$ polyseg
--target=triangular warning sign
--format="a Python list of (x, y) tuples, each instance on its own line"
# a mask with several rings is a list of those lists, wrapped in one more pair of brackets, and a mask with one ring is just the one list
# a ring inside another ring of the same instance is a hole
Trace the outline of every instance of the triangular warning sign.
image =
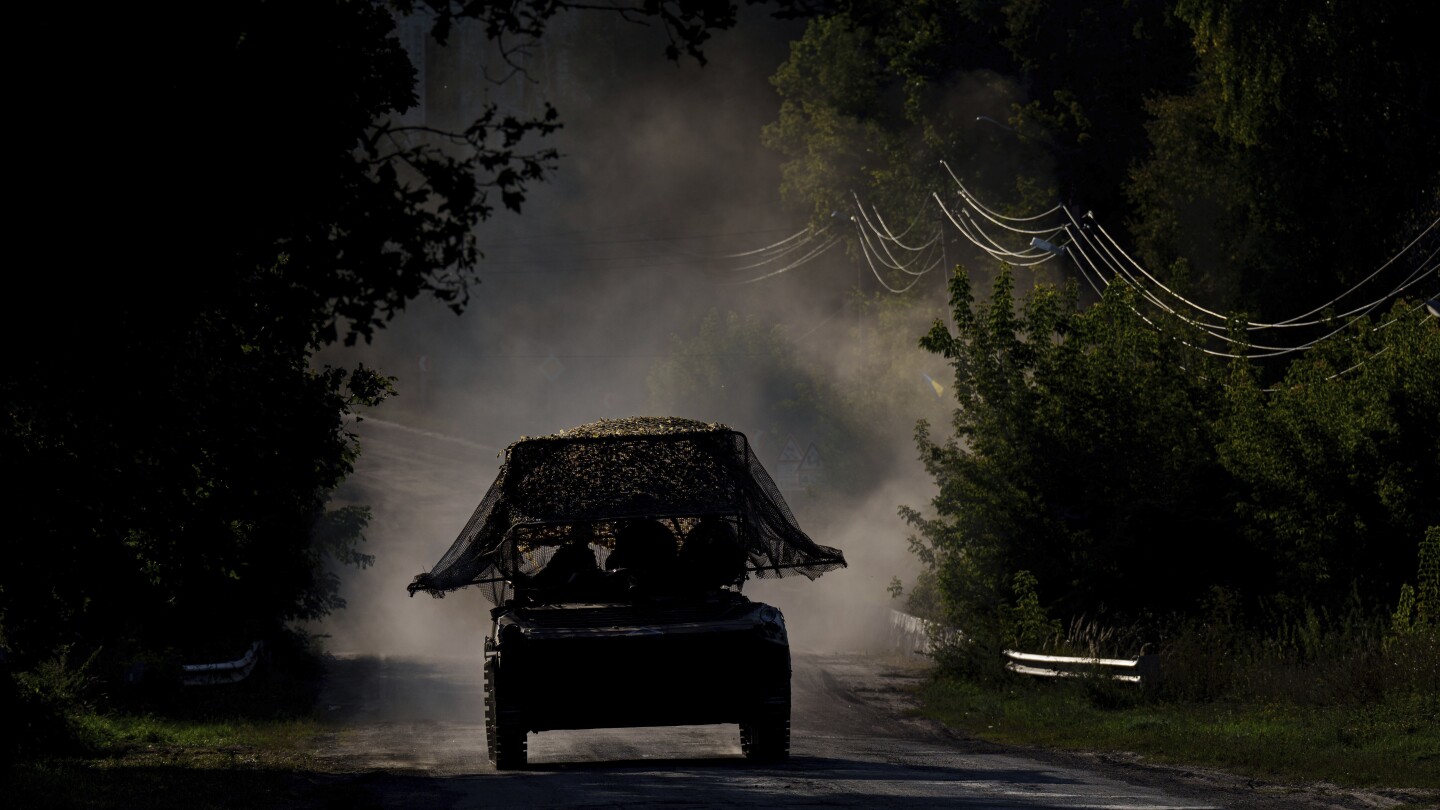
[(799, 470), (810, 471), (815, 471), (823, 468), (823, 463), (817, 447), (813, 443), (809, 445), (799, 466)]
[(792, 437), (787, 437), (778, 460), (783, 463), (788, 462), (793, 463), (800, 462), (804, 456), (801, 452), (799, 447)]

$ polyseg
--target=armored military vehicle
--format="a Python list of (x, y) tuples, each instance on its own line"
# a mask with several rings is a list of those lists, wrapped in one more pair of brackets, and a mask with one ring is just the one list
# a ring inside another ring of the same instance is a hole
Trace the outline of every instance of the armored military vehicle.
[(749, 599), (740, 592), (747, 579), (800, 574), (812, 578), (846, 564), (841, 551), (815, 543), (801, 529), (743, 434), (722, 425), (675, 418), (640, 417), (598, 421), (545, 437), (523, 438), (507, 447), (498, 476), (458, 538), (431, 571), (418, 575), (408, 589), (439, 595), (468, 586), (481, 586), (494, 606), (492, 632), (485, 642), (486, 721), (490, 759), (499, 770), (525, 766), (528, 733), (566, 729), (738, 723), (742, 752), (754, 761), (773, 762), (788, 757), (790, 741), (790, 653), (784, 617), (778, 608)]

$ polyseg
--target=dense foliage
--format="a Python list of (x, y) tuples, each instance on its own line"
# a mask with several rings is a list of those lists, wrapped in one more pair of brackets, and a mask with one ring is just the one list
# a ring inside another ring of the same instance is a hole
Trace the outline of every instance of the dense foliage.
[(1133, 293), (1117, 284), (1097, 306), (1081, 310), (1074, 289), (1038, 288), (1017, 308), (1008, 271), (1003, 272), (989, 301), (972, 308), (968, 276), (954, 281), (955, 333), (938, 324), (921, 344), (954, 364), (957, 402), (953, 438), (936, 440), (924, 421), (918, 431), (922, 460), (940, 487), (933, 519), (907, 509), (907, 518), (920, 529), (951, 609), (970, 627), (978, 620), (998, 622), (996, 610), (1015, 602), (1014, 576), (1023, 571), (1037, 582), (1040, 601), (1065, 618), (1104, 612), (1111, 621), (1134, 621), (1188, 607), (1213, 584), (1224, 584), (1251, 571), (1234, 539), (1233, 518), (1214, 506), (1230, 494), (1231, 483), (1215, 455), (1214, 419), (1221, 403), (1219, 388), (1204, 378), (1203, 355), (1149, 327), (1135, 314)]
[(1001, 272), (989, 301), (974, 304), (965, 274), (953, 283), (954, 332), (938, 322), (921, 346), (948, 359), (955, 371), (954, 436), (937, 439), (923, 420), (917, 431), (921, 458), (940, 488), (931, 513), (903, 510), (918, 533), (914, 546), (932, 569), (947, 618), (982, 638), (1014, 644), (1020, 624), (1048, 614), (1067, 626), (1080, 619), (1155, 633), (1208, 609), (1218, 591), (1248, 616), (1297, 620), (1308, 613), (1384, 615), (1417, 572), (1417, 551), (1428, 527), (1440, 526), (1440, 503), (1432, 496), (1440, 484), (1440, 327), (1412, 302), (1399, 304), (1380, 331), (1366, 321), (1292, 365), (1282, 385), (1264, 390), (1245, 360), (1226, 367), (1193, 347), (1180, 323), (1143, 317), (1131, 287), (1113, 284), (1099, 304), (1080, 309), (1072, 289), (1038, 288), (1016, 303), (1008, 270)]
[(455, 160), (421, 144), (396, 157), (373, 123), (413, 104), (413, 71), (383, 6), (343, 3), (309, 5), (302, 13), (255, 2), (185, 11), (159, 6), (95, 10), (82, 15), (35, 12), (32, 30), (71, 42), (73, 54), (25, 90), (25, 106), (46, 128), (21, 176), (33, 198), (23, 228), (69, 276), (36, 272), (19, 283), (32, 319), (8, 333), (3, 452), (25, 474), (9, 493), (21, 503), (12, 541), (20, 549), (0, 584), (0, 622), (14, 663), (24, 666), (70, 645), (103, 649), (112, 666), (172, 649), (229, 658), (288, 619), (317, 617), (338, 605), (325, 558), (365, 563), (356, 545), (365, 522), (364, 510), (327, 511), (328, 494), (349, 472), (355, 449), (342, 421), (350, 408), (383, 400), (389, 383), (368, 370), (313, 369), (311, 351), (340, 335), (364, 335), (423, 290), (459, 295), (454, 268), (475, 254), (470, 228), (484, 215), (475, 185), (462, 189)]
[(1440, 525), (1440, 400), (1440, 323), (1412, 301), (1402, 301), (1376, 320), (1362, 319), (1344, 335), (1320, 345), (1289, 365), (1282, 382), (1264, 391), (1251, 368), (1241, 362), (1231, 369), (1226, 388), (1226, 406), (1218, 425), (1220, 459), (1239, 484), (1234, 505), (1245, 544), (1264, 564), (1256, 584), (1261, 594), (1271, 595), (1293, 613), (1304, 607), (1327, 608), (1336, 615), (1343, 604), (1357, 599), (1369, 613), (1394, 603), (1403, 583), (1415, 582), (1419, 568), (1418, 548), (1426, 532)]
[[(294, 619), (316, 618), (340, 606), (333, 565), (368, 563), (359, 543), (368, 517), (364, 508), (332, 509), (328, 496), (350, 471), (358, 447), (345, 426), (350, 413), (386, 398), (391, 382), (368, 369), (316, 368), (312, 358), (326, 344), (368, 339), (417, 296), (435, 296), (460, 312), (473, 290), (481, 248), (477, 227), (499, 207), (519, 211), (529, 187), (553, 169), (557, 155), (534, 141), (560, 125), (553, 108), (530, 115), (487, 105), (460, 121), (403, 119), (416, 100), (416, 70), (396, 35), (396, 16), (427, 13), (438, 41), (460, 23), (478, 24), (498, 50), (522, 46), (558, 14), (588, 5), (562, 2), (389, 4), (349, 0), (296, 4), (244, 0), (220, 4), (149, 3), (79, 9), (35, 6), (22, 12), (15, 26), (50, 49), (52, 56), (16, 80), (12, 103), (27, 124), (25, 159), (14, 162), (23, 210), (16, 228), (25, 267), (11, 276), (4, 341), (7, 373), (0, 383), (0, 452), (10, 465), (8, 561), (0, 570), (0, 647), (7, 676), (66, 660), (105, 675), (163, 670), (180, 655), (225, 660)], [(735, 2), (616, 3), (610, 10), (634, 21), (656, 21), (670, 34), (671, 56), (698, 56), (709, 31), (735, 22)]]
[(1440, 72), (1440, 57), (1425, 42), (1423, 9), (1410, 3), (1316, 2), (1241, 3), (1234, 0), (1179, 0), (1174, 11), (1192, 32), (1198, 71), (1187, 92), (1149, 97), (1151, 151), (1136, 161), (1129, 193), (1134, 206), (1133, 231), (1149, 265), (1180, 275), (1208, 300), (1268, 317), (1293, 315), (1299, 306), (1328, 300), (1336, 291), (1363, 278), (1440, 213), (1440, 102), (1433, 76)]
[[(1062, 201), (1119, 232), (1139, 262), (1174, 291), (1232, 318), (1227, 345), (1153, 305), (1139, 289), (1113, 283), (1090, 310), (1064, 284), (1016, 296), (1010, 270), (968, 263), (981, 280), (998, 271), (992, 299), (975, 306), (967, 277), (956, 280), (953, 331), (938, 324), (920, 344), (953, 363), (957, 401), (952, 436), (919, 427), (919, 454), (941, 491), (928, 510), (904, 509), (927, 570), (911, 591), (913, 601), (997, 642), (1063, 621), (1103, 621), (1161, 633), (1223, 600), (1253, 621), (1384, 614), (1416, 572), (1416, 549), (1427, 528), (1438, 525), (1436, 325), (1418, 304), (1437, 293), (1433, 263), (1440, 212), (1440, 132), (1435, 111), (1440, 59), (1424, 45), (1423, 10), (1410, 4), (1179, 1), (1092, 5), (1064, 0), (935, 3), (854, 3), (813, 21), (773, 78), (782, 106), (765, 136), (786, 157), (785, 192), (819, 221), (870, 203), (895, 218), (926, 215), (949, 228), (928, 195), (950, 200), (955, 188), (941, 161), (1000, 211), (1027, 216)], [(1247, 332), (1244, 321), (1272, 322), (1314, 308), (1309, 329)], [(1378, 298), (1385, 305), (1352, 323), (1345, 308)], [(1312, 349), (1282, 354), (1244, 347), (1267, 342)], [(1327, 314), (1324, 303), (1354, 286), (1364, 290)], [(1199, 351), (1203, 346), (1258, 359), (1225, 360)]]
[(1414, 4), (1194, 1), (1095, 4), (1064, 0), (939, 3), (859, 1), (813, 22), (773, 78), (782, 106), (765, 136), (785, 157), (785, 192), (821, 220), (853, 208), (852, 192), (899, 218), (929, 207), (929, 194), (954, 192), (938, 161), (946, 160), (970, 187), (1001, 208), (1030, 214), (1063, 200), (1114, 225), (1128, 224), (1141, 259), (1162, 277), (1219, 309), (1243, 309), (1264, 319), (1289, 315), (1362, 278), (1433, 219), (1440, 206), (1440, 143), (1434, 75), (1440, 74), (1440, 55), (1426, 45), (1425, 10)]
[(1146, 143), (1144, 98), (1186, 86), (1195, 56), (1186, 46), (1188, 33), (1161, 3), (1094, 4), (1054, 0), (1043, 2), (861, 2), (813, 22), (772, 79), (782, 98), (778, 118), (765, 132), (770, 143), (787, 157), (785, 192), (823, 217), (849, 208), (853, 191), (893, 212), (949, 187), (937, 161), (946, 160), (974, 187), (1013, 204), (1038, 204), (1062, 195), (1102, 212), (1117, 212), (1126, 172)]

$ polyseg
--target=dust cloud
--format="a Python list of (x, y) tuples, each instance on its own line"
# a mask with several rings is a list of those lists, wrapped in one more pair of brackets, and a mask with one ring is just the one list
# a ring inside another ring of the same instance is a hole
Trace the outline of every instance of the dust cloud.
[[(424, 116), (463, 119), (466, 107), (489, 99), (524, 109), (542, 96), (554, 102), (565, 126), (551, 141), (563, 154), (555, 176), (533, 187), (519, 217), (502, 211), (481, 228), (480, 282), (463, 317), (432, 301), (417, 301), (366, 346), (328, 349), (318, 360), (333, 365), (365, 364), (397, 378), (398, 395), (355, 426), (363, 452), (339, 499), (372, 506), (365, 550), (377, 557), (371, 569), (340, 571), (348, 607), (316, 626), (331, 651), (367, 656), (478, 656), (491, 608), (477, 588), (440, 598), (406, 598), (405, 586), (446, 552), (499, 470), (499, 450), (522, 435), (540, 435), (600, 418), (648, 413), (656, 401), (648, 381), (657, 364), (671, 358), (676, 338), (693, 338), (707, 313), (736, 313), (788, 335), (798, 366), (840, 391), (875, 384), (857, 364), (854, 344), (875, 333), (877, 315), (856, 310), (853, 291), (878, 291), (867, 270), (838, 248), (786, 273), (746, 285), (738, 260), (717, 258), (773, 244), (803, 228), (807, 218), (779, 198), (780, 158), (761, 144), (760, 128), (775, 117), (779, 102), (768, 80), (804, 27), (746, 9), (736, 30), (718, 33), (706, 49), (709, 65), (665, 61), (663, 33), (613, 19), (565, 16), (525, 63), (528, 73), (499, 86), (483, 82), (479, 68), (497, 64), (479, 50), (484, 39), (458, 31), (448, 52), (431, 51), (423, 61)], [(796, 650), (856, 650), (879, 644), (892, 605), (886, 586), (896, 575), (908, 583), (917, 571), (896, 506), (926, 506), (934, 489), (917, 460), (911, 434), (917, 416), (944, 424), (949, 394), (922, 412), (893, 414), (882, 424), (862, 424), (864, 494), (843, 499), (797, 486), (784, 491), (802, 526), (817, 542), (842, 548), (850, 565), (811, 582), (801, 577), (747, 583), (745, 593), (783, 608)], [(787, 437), (803, 451), (811, 440), (802, 424), (791, 436), (771, 435), (774, 386), (738, 379), (700, 412), (666, 414), (727, 423), (750, 435), (772, 476)], [(930, 375), (949, 384), (944, 363), (908, 356), (890, 365), (927, 361)], [(927, 294), (941, 307), (944, 281), (937, 272)], [(927, 324), (921, 319), (903, 352), (923, 354), (913, 343)], [(902, 384), (924, 386), (918, 374)]]

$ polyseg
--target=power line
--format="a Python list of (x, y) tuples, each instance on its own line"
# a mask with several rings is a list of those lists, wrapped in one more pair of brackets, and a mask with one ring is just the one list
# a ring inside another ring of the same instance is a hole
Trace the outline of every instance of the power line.
[[(1363, 280), (1324, 305), (1301, 315), (1273, 323), (1244, 322), (1247, 331), (1266, 329), (1341, 324), (1325, 334), (1296, 345), (1275, 346), (1237, 339), (1229, 333), (1230, 325), (1185, 315), (1180, 306), (1225, 321), (1224, 315), (1204, 307), (1172, 290), (1127, 254), (1114, 238), (1087, 212), (1082, 222), (1063, 204), (1031, 217), (1009, 217), (991, 209), (973, 196), (943, 162), (959, 190), (959, 198), (964, 208), (957, 213), (950, 210), (938, 194), (931, 195), (948, 221), (975, 246), (998, 260), (1021, 266), (1032, 266), (1045, 260), (1031, 250), (1011, 250), (989, 235), (968, 212), (973, 211), (990, 223), (1013, 234), (1031, 236), (1032, 247), (1044, 240), (1053, 255), (1068, 253), (1074, 257), (1083, 279), (1100, 295), (1096, 280), (1108, 286), (1112, 277), (1131, 285), (1145, 300), (1166, 313), (1212, 337), (1248, 349), (1262, 349), (1244, 355), (1255, 358), (1280, 356), (1308, 349), (1343, 332), (1359, 320), (1436, 273), (1434, 260), (1440, 248), (1424, 257), (1403, 281), (1378, 297), (1338, 315), (1311, 320), (1306, 319), (1337, 304), (1378, 277), (1382, 271), (1396, 263), (1440, 223), (1435, 221)], [(1061, 212), (1070, 222), (1045, 229), (1022, 227), (1012, 223), (1034, 223)], [(1172, 306), (1151, 290), (1142, 277), (1178, 304)], [(1243, 355), (1196, 347), (1215, 356), (1238, 357)], [(1062, 232), (1068, 240), (1060, 245), (1049, 245)]]
[(829, 237), (824, 243), (796, 261), (778, 269), (750, 279), (729, 283), (736, 284), (749, 284), (768, 279), (793, 270), (807, 263), (827, 251), (840, 241), (838, 237)]

